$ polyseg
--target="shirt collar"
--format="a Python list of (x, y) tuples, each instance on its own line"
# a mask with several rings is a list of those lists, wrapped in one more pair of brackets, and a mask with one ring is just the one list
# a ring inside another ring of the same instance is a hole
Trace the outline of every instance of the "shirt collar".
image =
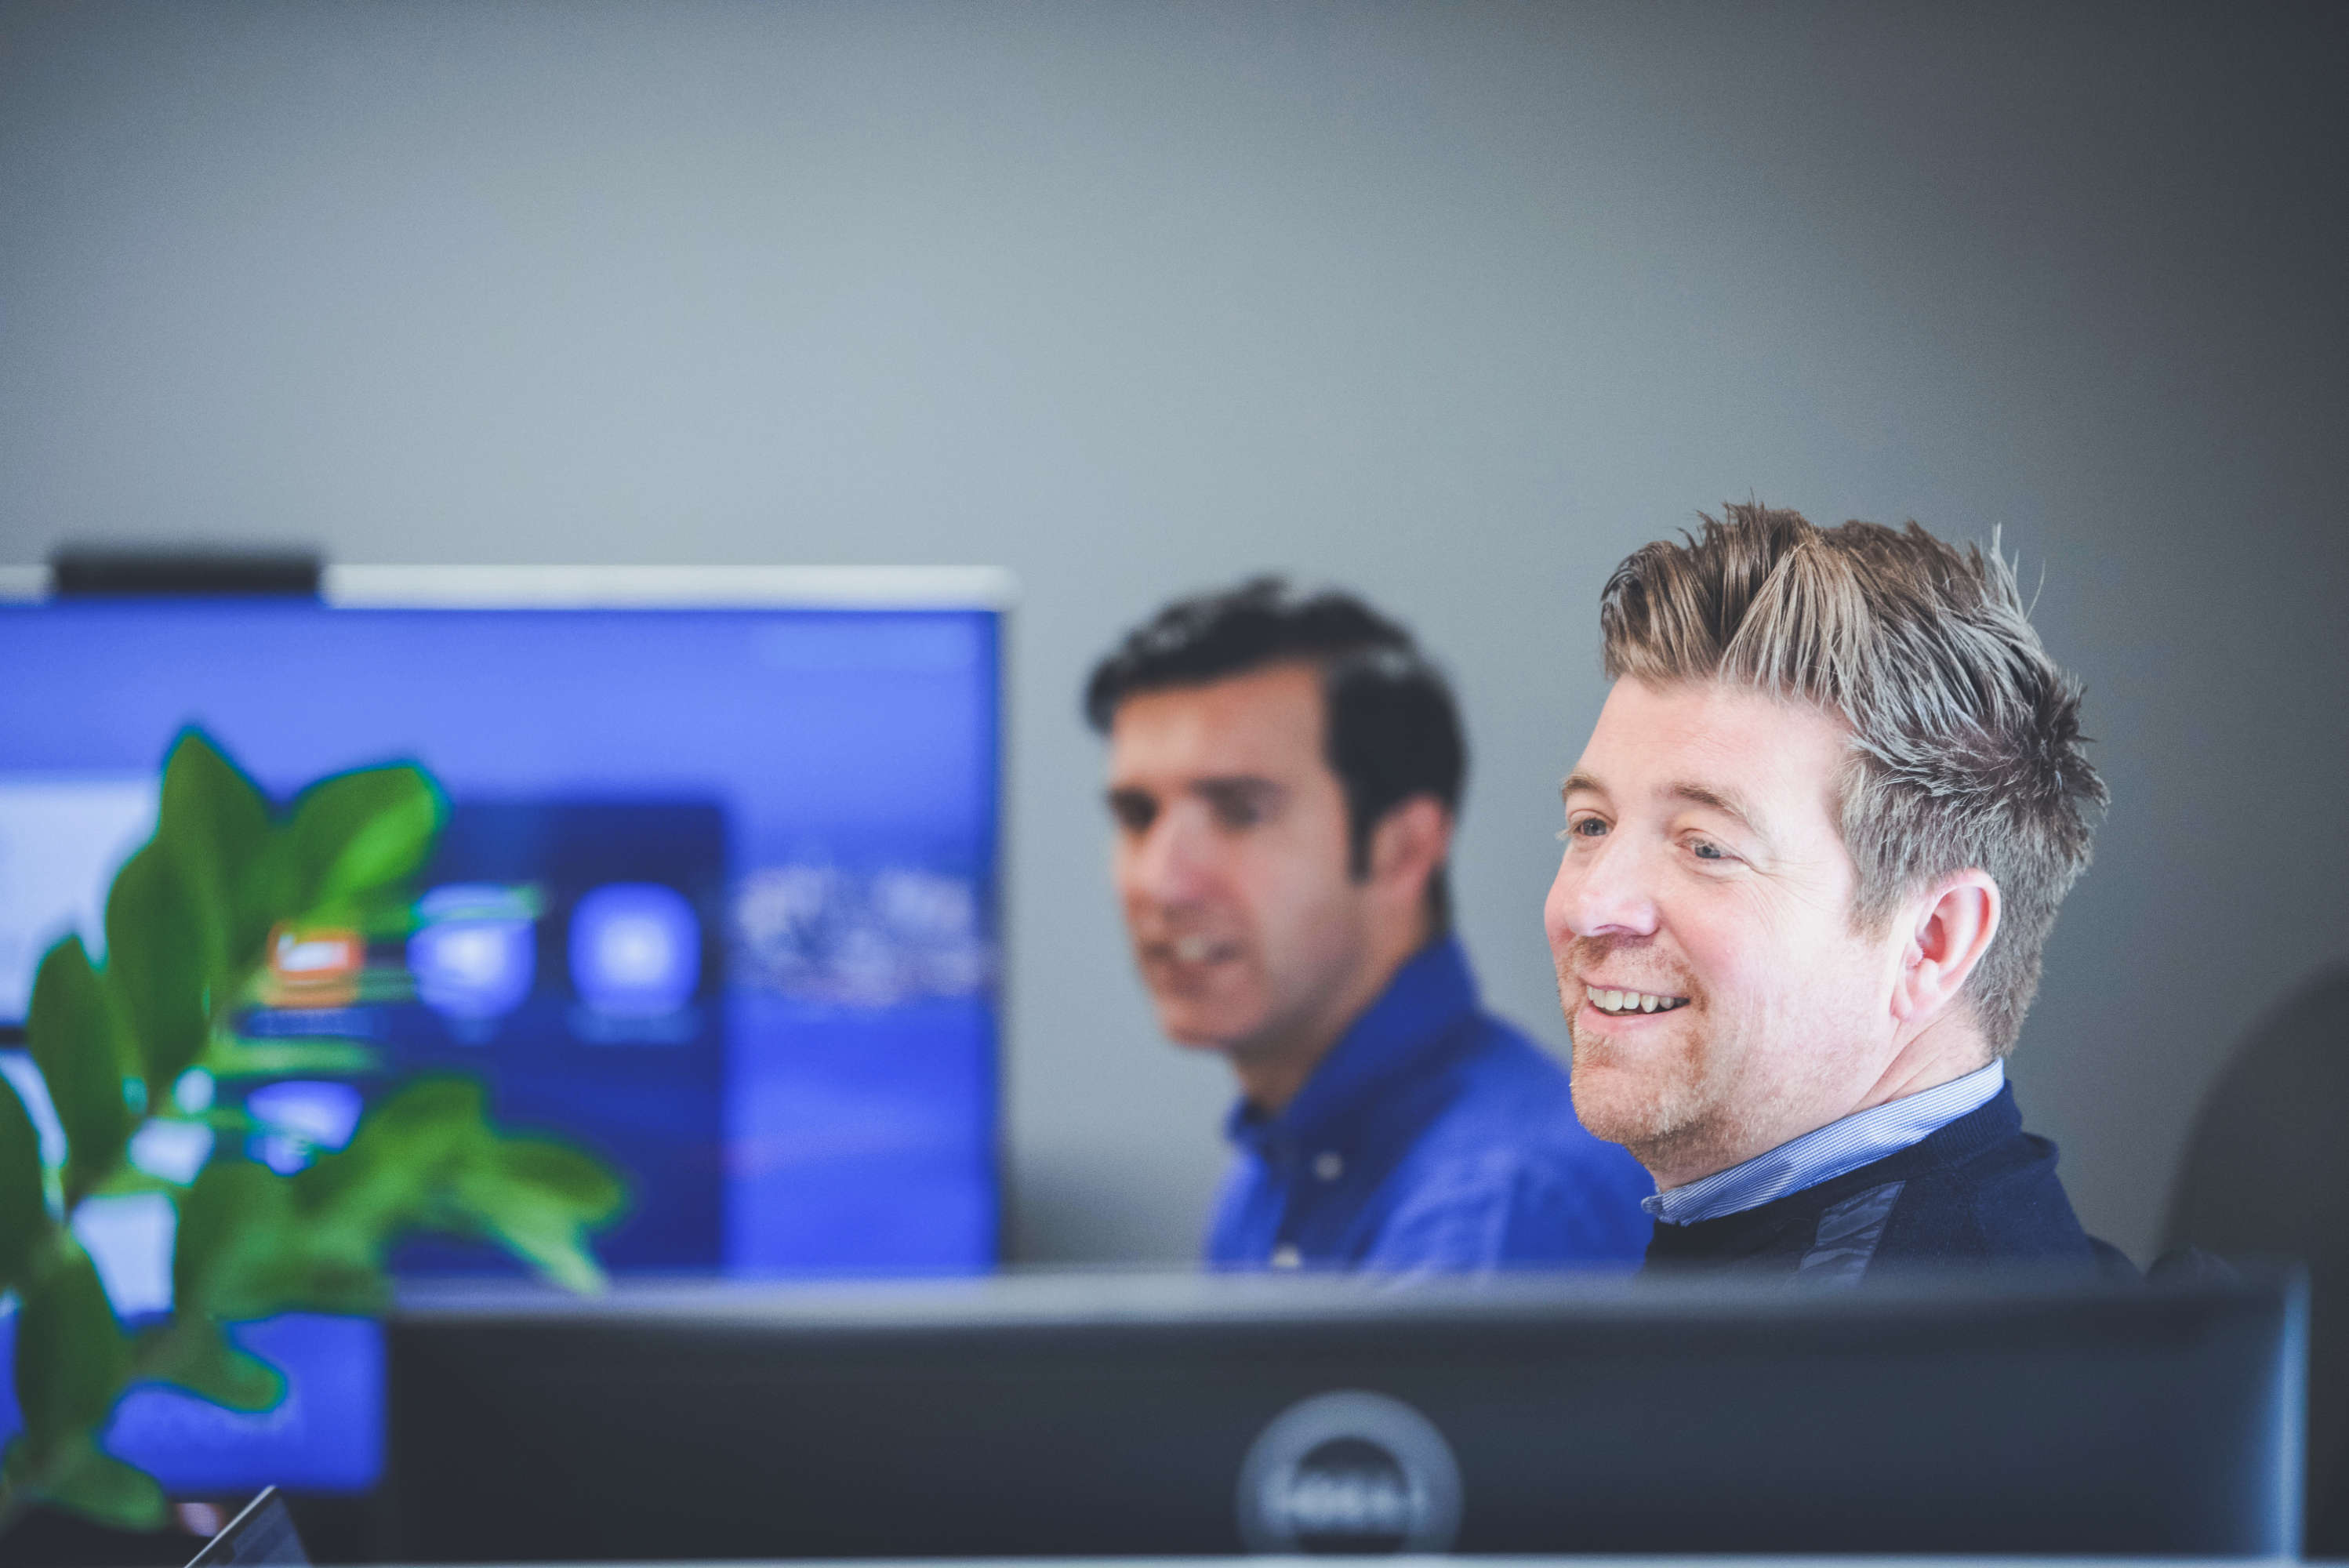
[(1912, 1146), (1992, 1100), (2004, 1085), (2002, 1058), (1955, 1079), (1841, 1119), (1723, 1171), (1641, 1201), (1648, 1213), (1667, 1224), (1685, 1225), (1749, 1210), (1823, 1182)]
[(1265, 1116), (1242, 1099), (1226, 1120), (1227, 1138), (1260, 1150), (1278, 1142), (1323, 1140), (1337, 1127), (1356, 1119), (1386, 1085), (1431, 1053), (1460, 1019), (1475, 1012), (1478, 999), (1474, 977), (1457, 938), (1447, 936), (1427, 945), (1402, 965), (1378, 999), (1353, 1022), (1316, 1068), (1297, 1097), (1277, 1116)]

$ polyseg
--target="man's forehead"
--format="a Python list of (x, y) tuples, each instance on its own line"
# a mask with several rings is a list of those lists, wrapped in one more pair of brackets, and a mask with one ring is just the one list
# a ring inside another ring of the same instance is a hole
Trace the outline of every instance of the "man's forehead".
[(1275, 776), (1322, 764), (1323, 699), (1319, 672), (1309, 665), (1281, 664), (1206, 683), (1155, 688), (1134, 694), (1119, 704), (1110, 727), (1112, 773), (1171, 771), (1183, 774)]
[(1807, 704), (1721, 683), (1691, 683), (1659, 688), (1628, 678), (1617, 683), (1565, 789), (1720, 806), (1754, 820), (1767, 811), (1771, 798), (1790, 787), (1831, 783), (1846, 750), (1849, 730), (1837, 719)]

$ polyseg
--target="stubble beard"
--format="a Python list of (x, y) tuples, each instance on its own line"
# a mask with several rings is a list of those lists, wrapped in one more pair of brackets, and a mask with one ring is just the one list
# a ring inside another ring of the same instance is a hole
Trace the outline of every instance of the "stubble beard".
[(1650, 1170), (1676, 1165), (1691, 1148), (1712, 1141), (1711, 1127), (1717, 1109), (1705, 1070), (1705, 1055), (1700, 1032), (1684, 1025), (1662, 1058), (1636, 1066), (1627, 1062), (1617, 1043), (1579, 1027), (1573, 1027), (1572, 1074), (1578, 1115), (1594, 1137), (1621, 1145)]
[[(1724, 1058), (1718, 1027), (1700, 990), (1682, 975), (1671, 980), (1674, 994), (1690, 995), (1690, 1005), (1676, 1012), (1666, 1037), (1634, 1053), (1597, 1030), (1583, 1027), (1569, 1015), (1573, 1088), (1578, 1117), (1595, 1137), (1622, 1146), (1651, 1171), (1682, 1169), (1733, 1139), (1735, 1117), (1717, 1077)], [(1599, 954), (1579, 944), (1560, 966), (1561, 1004), (1578, 985), (1567, 977), (1594, 966)]]

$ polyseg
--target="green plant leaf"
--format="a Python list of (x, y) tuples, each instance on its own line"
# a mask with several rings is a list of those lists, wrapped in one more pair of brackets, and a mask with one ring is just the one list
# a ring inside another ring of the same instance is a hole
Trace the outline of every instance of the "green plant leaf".
[(498, 1139), (488, 1158), (472, 1162), (459, 1178), (456, 1202), (481, 1230), (556, 1282), (574, 1291), (594, 1292), (604, 1287), (604, 1274), (585, 1243), (585, 1231), (617, 1217), (626, 1195), (622, 1184), (596, 1161), (569, 1147), (534, 1137)]
[(592, 1158), (549, 1139), (499, 1137), (485, 1118), (481, 1087), (463, 1078), (435, 1077), (409, 1085), (369, 1110), (347, 1145), (289, 1179), (244, 1160), (214, 1161), (178, 1199), (180, 1216), (173, 1262), (175, 1299), (181, 1311), (236, 1322), (293, 1308), (363, 1314), (383, 1310), (389, 1294), (382, 1272), (387, 1251), (402, 1233), (432, 1228), (492, 1239), (571, 1289), (595, 1290), (604, 1278), (584, 1242), (584, 1232), (614, 1218), (626, 1200), (622, 1184)]
[(91, 965), (79, 936), (68, 936), (50, 948), (38, 967), (26, 1020), (28, 1044), (67, 1140), (65, 1192), (68, 1206), (114, 1170), (122, 1151), (144, 1102), (145, 1081), (109, 989)]
[[(243, 1315), (239, 1309), (251, 1305), (240, 1292), (236, 1279), (241, 1252), (251, 1252), (272, 1233), (291, 1223), (292, 1212), (290, 1183), (250, 1160), (230, 1160), (210, 1162), (176, 1202), (178, 1214), (173, 1248), (173, 1301), (177, 1314)], [(270, 1308), (264, 1303), (254, 1315), (264, 1315)]]
[(379, 1312), (388, 1305), (388, 1286), (381, 1276), (379, 1250), (355, 1254), (336, 1236), (300, 1212), (294, 1181), (248, 1160), (215, 1160), (177, 1200), (179, 1221), (172, 1255), (175, 1309), (226, 1322), (249, 1320), (292, 1309), (361, 1315)]
[(290, 858), (300, 904), (288, 916), (342, 915), (356, 919), (372, 905), (370, 897), (411, 877), (424, 865), (445, 815), (445, 800), (428, 775), (409, 765), (357, 770), (327, 779), (302, 792), (279, 842)]
[(160, 1486), (151, 1476), (100, 1450), (90, 1434), (83, 1433), (36, 1460), (21, 1439), (10, 1448), (6, 1470), (11, 1483), (30, 1486), (46, 1501), (100, 1523), (122, 1530), (150, 1531), (161, 1528), (168, 1519), (167, 1502)]
[(119, 999), (148, 1078), (167, 1087), (196, 1058), (210, 1033), (213, 988), (226, 971), (230, 912), (226, 904), (199, 890), (160, 837), (134, 854), (117, 873), (106, 903), (107, 984)]
[[(402, 882), (365, 893), (351, 895), (339, 913), (340, 922), (369, 940), (405, 938), (420, 925), (409, 883)], [(412, 994), (412, 984), (404, 968), (395, 968), (389, 973), (398, 979), (401, 1000)], [(367, 984), (367, 976), (362, 977), (363, 987)]]
[(158, 1379), (184, 1388), (213, 1403), (233, 1410), (258, 1412), (274, 1408), (284, 1398), (287, 1383), (280, 1369), (233, 1345), (216, 1323), (182, 1313), (171, 1325), (150, 1331), (150, 1339), (162, 1354), (155, 1373)]
[(258, 963), (274, 913), (268, 908), (257, 877), (274, 829), (267, 797), (199, 729), (184, 729), (173, 744), (164, 769), (157, 835), (195, 894), (219, 911), (224, 941), (220, 961), (224, 968), (241, 970)]
[(46, 1239), (54, 1223), (47, 1212), (37, 1131), (14, 1085), (0, 1078), (0, 1291), (15, 1288), (26, 1279), (36, 1247)]
[(47, 1455), (73, 1438), (90, 1432), (105, 1420), (120, 1394), (129, 1371), (130, 1352), (90, 1257), (78, 1244), (60, 1246), (54, 1263), (24, 1288), (17, 1324), (15, 1359), (16, 1388), (34, 1456)]
[(469, 1165), (481, 1157), (486, 1133), (481, 1087), (469, 1079), (434, 1076), (408, 1084), (369, 1109), (343, 1150), (324, 1155), (293, 1179), (309, 1243), (322, 1257), (346, 1269), (378, 1269), (392, 1240), (409, 1229), (435, 1229), (470, 1235), (474, 1228), (452, 1197)]
[(87, 1196), (94, 1199), (150, 1194), (171, 1194), (181, 1190), (181, 1184), (145, 1171), (127, 1162), (90, 1190)]
[(381, 1231), (398, 1224), (422, 1222), (429, 1212), (434, 1191), (449, 1184), (469, 1156), (475, 1128), (482, 1123), (483, 1091), (477, 1082), (452, 1077), (429, 1077), (407, 1084), (369, 1109), (343, 1150), (322, 1157), (295, 1178), (305, 1209), (314, 1216)]
[(481, 1086), (463, 1078), (434, 1076), (409, 1084), (372, 1109), (344, 1150), (324, 1157), (293, 1181), (314, 1243), (345, 1258), (378, 1257), (398, 1231), (420, 1226), (445, 1229), (491, 1239), (572, 1289), (599, 1289), (604, 1276), (583, 1243), (583, 1232), (614, 1218), (626, 1200), (622, 1184), (592, 1158), (549, 1139), (501, 1137), (488, 1121)]

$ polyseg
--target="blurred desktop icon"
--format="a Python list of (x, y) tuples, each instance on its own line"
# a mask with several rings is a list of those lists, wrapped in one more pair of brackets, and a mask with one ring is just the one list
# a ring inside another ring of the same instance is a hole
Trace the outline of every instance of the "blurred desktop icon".
[(740, 880), (730, 913), (731, 957), (746, 980), (806, 1004), (865, 1010), (983, 993), (992, 981), (993, 959), (980, 888), (972, 879), (920, 868), (890, 866), (852, 872), (836, 866), (800, 864), (762, 868)]
[(132, 1165), (149, 1174), (182, 1185), (193, 1181), (212, 1150), (215, 1136), (212, 1129), (200, 1122), (156, 1119), (145, 1123), (132, 1138), (127, 1153)]
[(528, 997), (535, 978), (535, 923), (541, 908), (534, 889), (487, 883), (460, 883), (434, 888), (417, 902), (419, 927), (409, 939), (407, 959), (419, 1000), (454, 1023), (481, 1026), (511, 1013)]
[(254, 1136), (254, 1155), (279, 1174), (289, 1174), (307, 1166), (318, 1152), (336, 1150), (349, 1143), (364, 1108), (361, 1093), (354, 1085), (336, 1081), (284, 1080), (265, 1085), (244, 1097), (244, 1109), (262, 1127)]
[(348, 1006), (358, 999), (366, 958), (365, 940), (355, 931), (334, 929), (296, 931), (282, 927), (271, 936), (267, 1005), (285, 1010), (329, 1009)]
[(591, 1009), (614, 1018), (657, 1018), (681, 1011), (693, 996), (700, 980), (701, 928), (689, 901), (674, 888), (653, 883), (621, 883), (597, 887), (577, 901), (570, 919), (569, 959), (574, 990)]

